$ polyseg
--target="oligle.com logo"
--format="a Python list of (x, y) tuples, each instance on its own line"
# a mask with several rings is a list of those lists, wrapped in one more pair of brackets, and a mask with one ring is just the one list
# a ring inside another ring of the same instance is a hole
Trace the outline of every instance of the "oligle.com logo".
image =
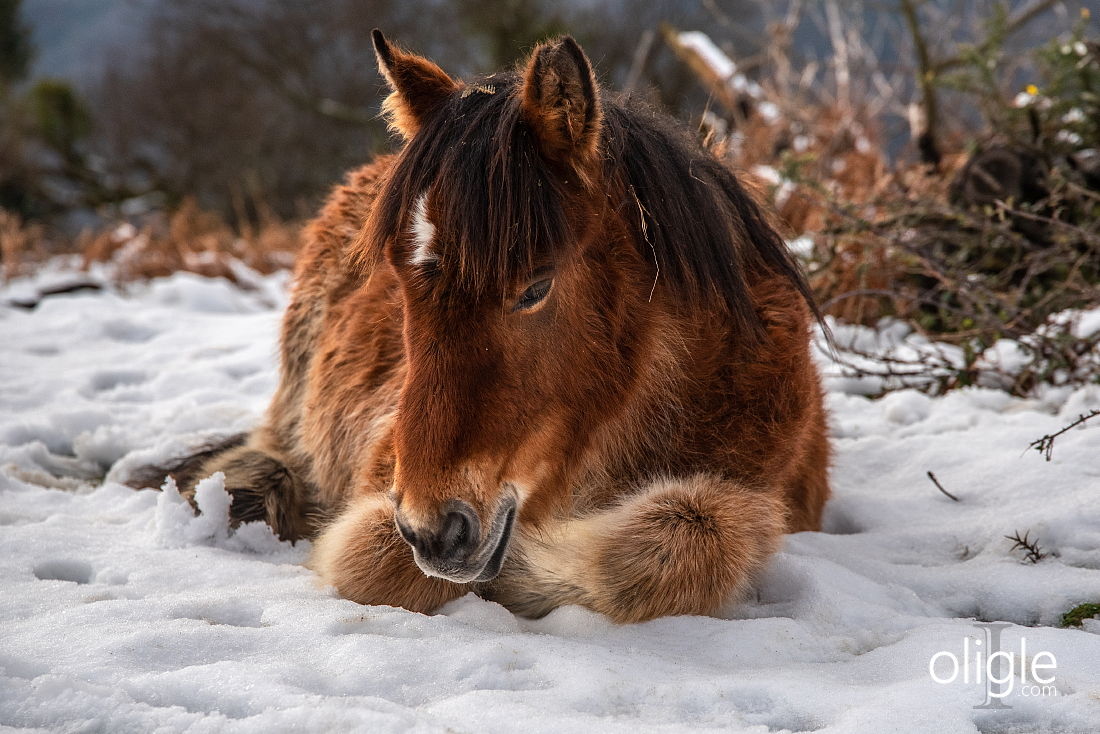
[(1053, 653), (1046, 651), (1033, 652), (1029, 655), (1026, 637), (1020, 637), (1019, 650), (1001, 650), (1001, 632), (1012, 625), (1008, 623), (975, 623), (982, 632), (980, 637), (965, 636), (961, 652), (941, 651), (933, 654), (929, 661), (928, 669), (932, 680), (938, 684), (985, 684), (985, 700), (973, 708), (980, 709), (1011, 709), (1003, 700), (1015, 691), (1022, 696), (1057, 696), (1058, 692), (1054, 684), (1057, 661)]

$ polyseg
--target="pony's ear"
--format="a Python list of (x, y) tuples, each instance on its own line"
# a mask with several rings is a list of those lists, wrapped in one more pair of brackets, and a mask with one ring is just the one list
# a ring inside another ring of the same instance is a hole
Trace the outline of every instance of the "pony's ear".
[(449, 76), (438, 66), (429, 60), (401, 49), (390, 43), (378, 29), (373, 29), (372, 36), (379, 69), (393, 91), (383, 104), (383, 112), (391, 129), (408, 139), (414, 135), (428, 115), (440, 105), (444, 99), (459, 88), (460, 84)]
[(521, 95), (522, 116), (535, 132), (543, 155), (550, 159), (569, 164), (588, 163), (593, 161), (598, 147), (601, 113), (594, 71), (587, 57), (573, 37), (566, 36), (558, 40), (542, 44), (535, 49), (527, 64)]

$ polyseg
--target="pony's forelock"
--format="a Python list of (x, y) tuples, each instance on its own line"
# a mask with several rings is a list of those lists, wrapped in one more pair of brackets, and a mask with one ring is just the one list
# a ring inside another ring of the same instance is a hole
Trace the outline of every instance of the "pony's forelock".
[[(570, 233), (562, 205), (563, 183), (542, 163), (530, 131), (520, 118), (515, 75), (500, 74), (467, 86), (446, 100), (402, 150), (379, 197), (362, 247), (379, 248), (399, 237), (403, 224), (411, 215), (420, 196), (429, 196), (436, 233), (434, 248), (445, 269), (472, 291), (503, 290), (516, 271), (530, 268), (540, 257), (552, 255)], [(377, 261), (377, 254), (363, 259)]]
[(761, 324), (749, 292), (749, 272), (763, 269), (785, 277), (800, 292), (815, 315), (817, 310), (798, 264), (756, 203), (729, 168), (685, 135), (670, 118), (628, 99), (602, 96), (603, 118), (600, 143), (602, 191), (592, 190), (568, 170), (543, 159), (530, 126), (524, 121), (518, 96), (521, 79), (512, 72), (483, 78), (446, 98), (402, 150), (379, 197), (370, 224), (360, 240), (359, 262), (377, 262), (383, 244), (397, 241), (422, 196), (430, 195), (436, 235), (433, 247), (444, 271), (474, 293), (505, 292), (514, 278), (538, 264), (559, 259), (576, 236), (566, 203), (580, 196), (604, 197), (630, 230), (640, 259), (653, 267), (642, 287), (649, 293), (654, 284), (670, 289), (675, 297), (706, 302), (727, 312), (738, 327), (748, 334), (760, 334)]

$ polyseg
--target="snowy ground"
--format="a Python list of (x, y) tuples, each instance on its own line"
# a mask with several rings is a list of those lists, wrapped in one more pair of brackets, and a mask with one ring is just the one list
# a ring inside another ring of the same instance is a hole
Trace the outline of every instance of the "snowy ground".
[[(254, 291), (182, 274), (121, 293), (111, 291), (50, 297), (32, 311), (0, 305), (0, 730), (6, 726), (58, 731), (460, 731), (587, 732), (692, 731), (967, 732), (1100, 730), (1100, 620), (1086, 620), (1083, 630), (1056, 628), (1062, 613), (1080, 602), (1100, 602), (1100, 425), (1087, 425), (1058, 439), (1051, 463), (1025, 447), (1100, 402), (1100, 387), (1049, 392), (1029, 402), (987, 389), (962, 390), (934, 399), (909, 391), (870, 401), (857, 381), (831, 378), (829, 399), (837, 457), (825, 532), (790, 535), (750, 603), (730, 607), (721, 618), (675, 618), (622, 627), (582, 608), (563, 608), (538, 621), (519, 620), (498, 606), (467, 596), (432, 617), (338, 600), (301, 565), (308, 548), (279, 543), (260, 525), (229, 535), (217, 516), (192, 518), (171, 493), (130, 490), (111, 480), (129, 466), (177, 452), (213, 433), (242, 430), (256, 421), (275, 385), (274, 350), (285, 275), (259, 280)], [(981, 709), (985, 683), (934, 683), (928, 663), (939, 652), (937, 676), (947, 678), (968, 644), (971, 680), (980, 620), (1006, 620), (999, 648), (1014, 652), (1012, 690), (1003, 709)], [(1042, 651), (1054, 655), (1054, 684), (1028, 689), (1019, 676)], [(1004, 536), (1027, 530), (1049, 556), (1030, 565)], [(0, 288), (0, 304), (65, 276), (53, 271)], [(961, 501), (953, 502), (932, 486), (928, 469)], [(211, 508), (220, 498), (214, 481), (205, 495)]]

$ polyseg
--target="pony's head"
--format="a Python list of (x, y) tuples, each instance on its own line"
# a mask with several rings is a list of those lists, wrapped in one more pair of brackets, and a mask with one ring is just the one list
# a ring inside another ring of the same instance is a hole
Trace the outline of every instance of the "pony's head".
[(807, 291), (784, 246), (729, 171), (656, 115), (601, 95), (588, 57), (571, 37), (541, 44), (517, 71), (492, 75), (469, 84), (456, 81), (430, 61), (395, 47), (375, 30), (377, 61), (393, 92), (383, 105), (392, 128), (406, 140), (355, 247), (356, 266), (368, 273), (390, 268), (399, 285), (407, 372), (394, 423), (395, 474), (392, 494), (398, 528), (425, 573), (459, 582), (489, 580), (499, 572), (516, 518), (532, 524), (570, 502), (570, 488), (591, 452), (630, 442), (629, 429), (605, 430), (630, 421), (629, 406), (674, 378), (672, 367), (687, 338), (672, 325), (720, 319), (748, 344), (762, 335), (761, 323), (749, 297), (746, 276), (752, 268), (771, 268)]

